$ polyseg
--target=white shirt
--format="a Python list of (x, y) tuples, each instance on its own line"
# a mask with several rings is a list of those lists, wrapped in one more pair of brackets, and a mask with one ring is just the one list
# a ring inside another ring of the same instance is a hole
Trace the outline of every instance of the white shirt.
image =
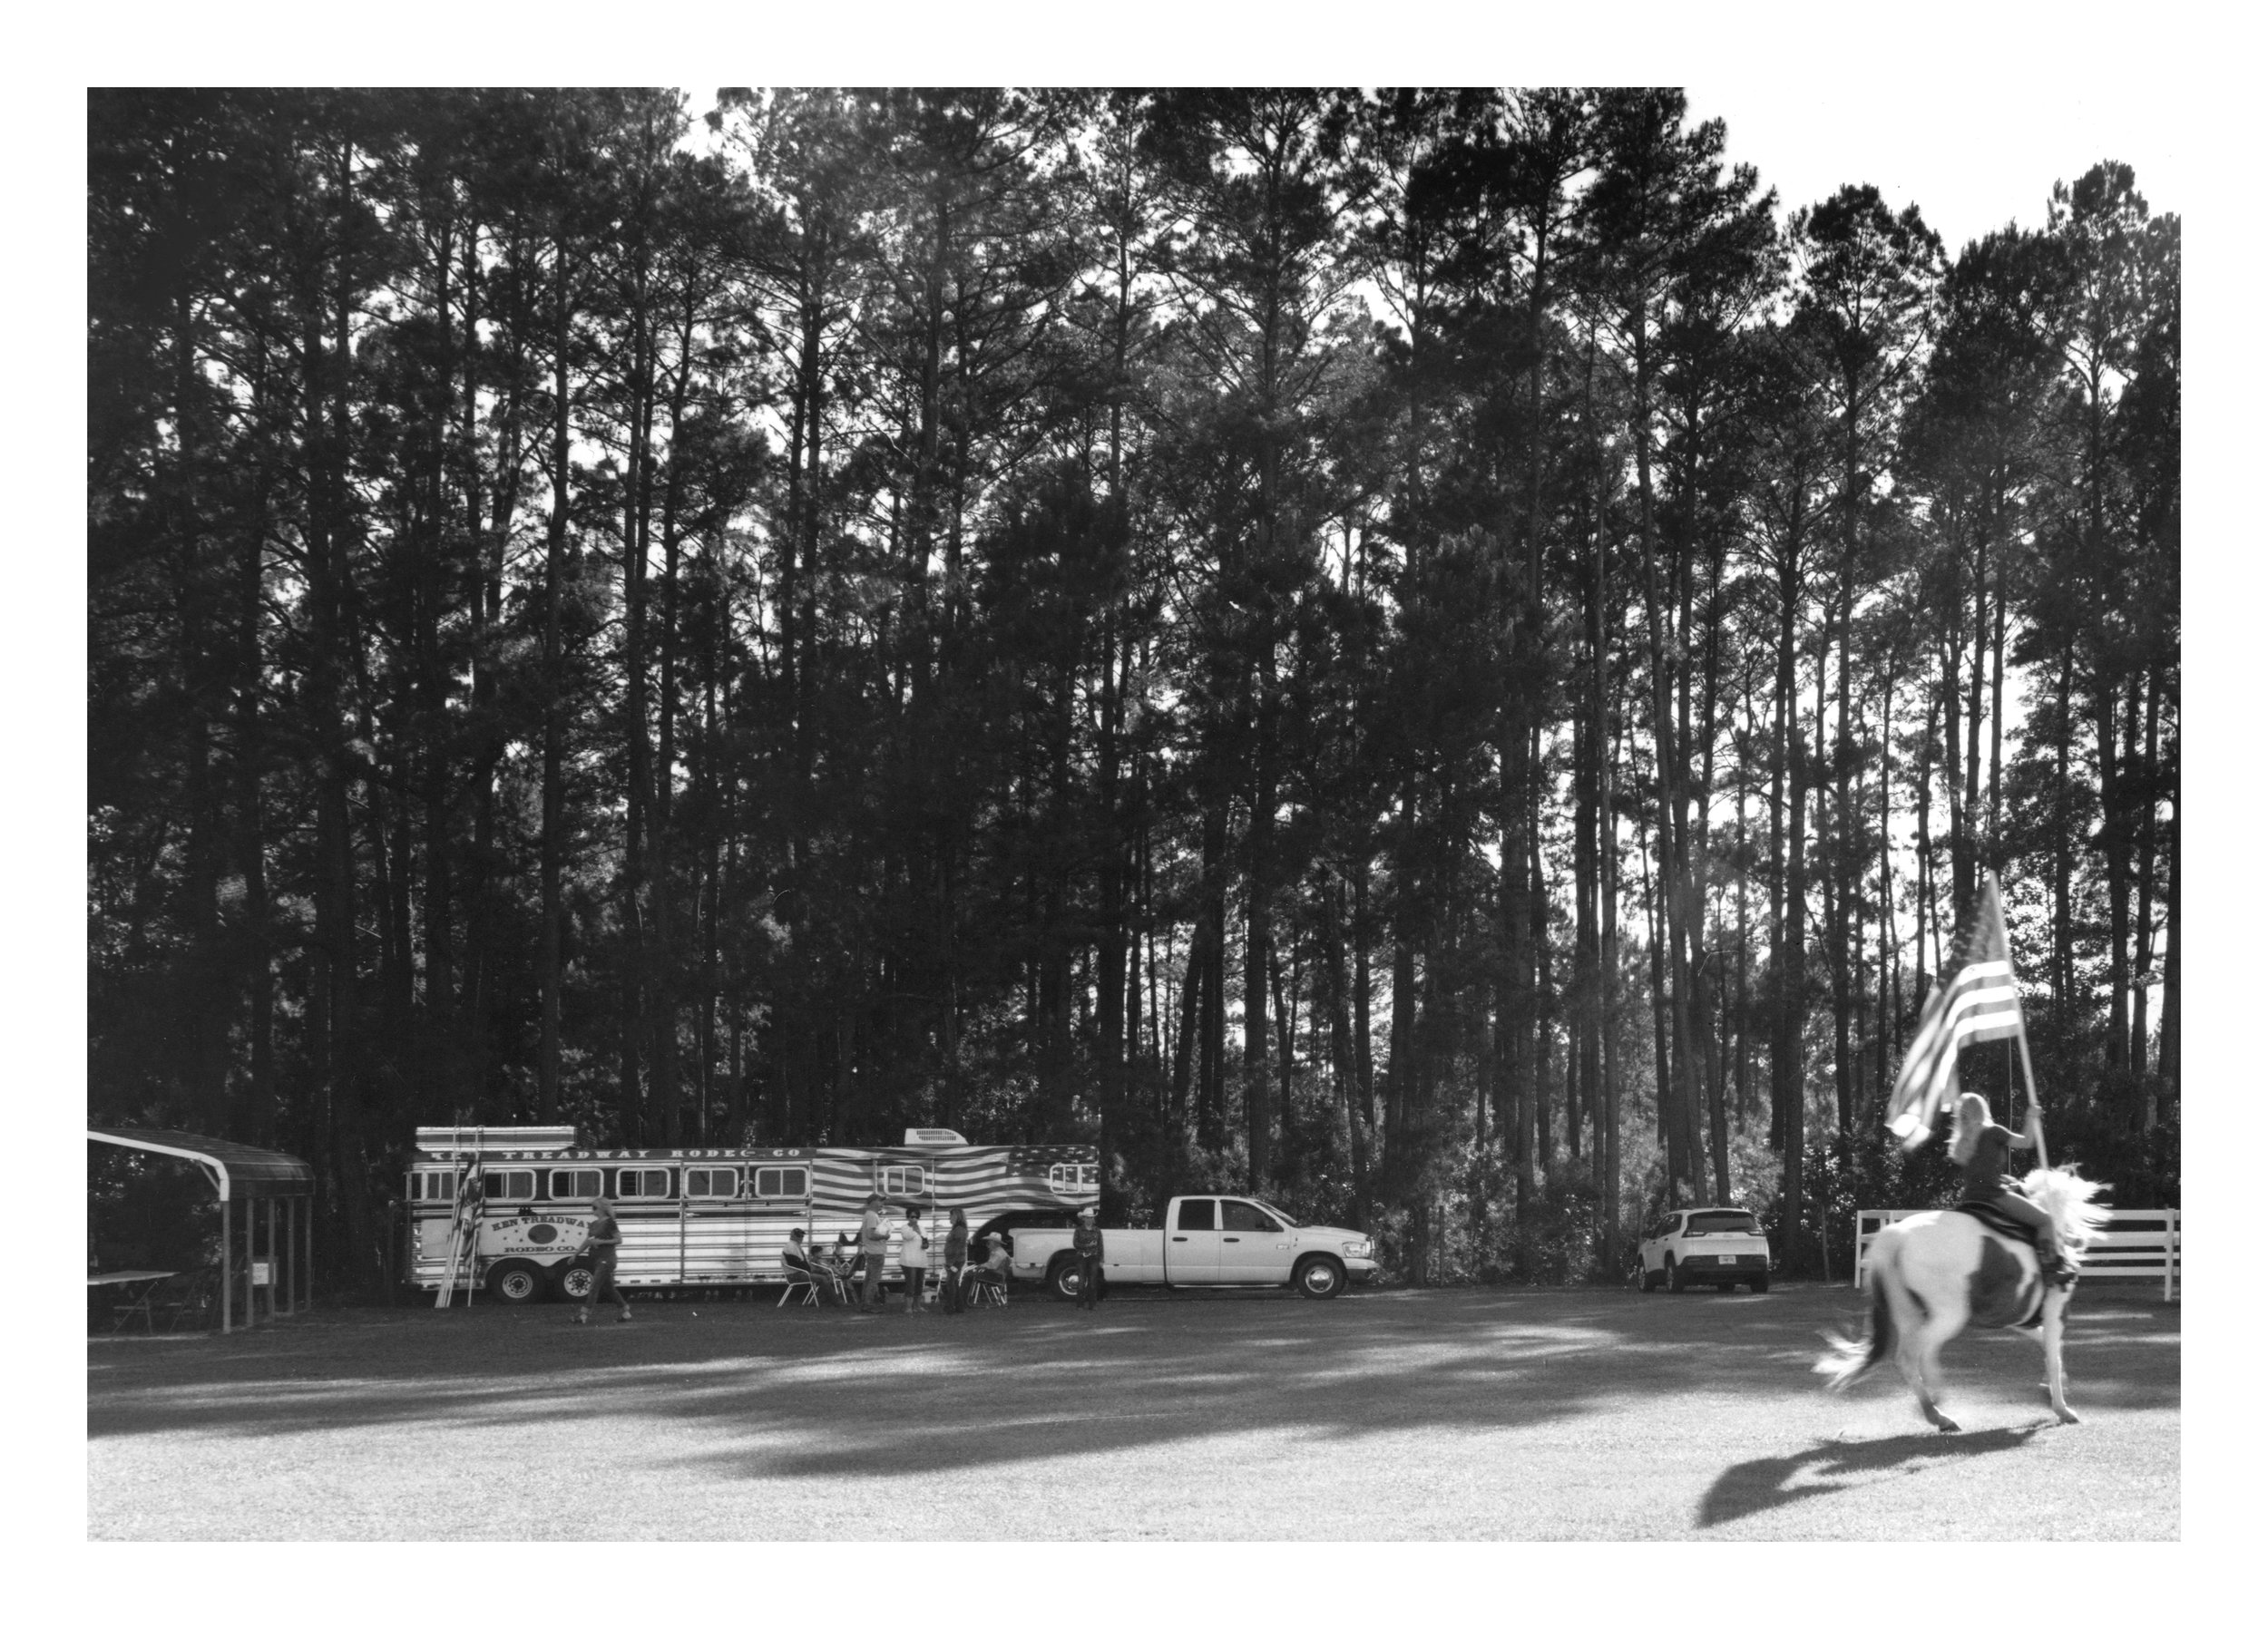
[(928, 1239), (921, 1231), (918, 1223), (909, 1221), (904, 1224), (899, 1242), (899, 1264), (903, 1267), (926, 1267), (928, 1263)]

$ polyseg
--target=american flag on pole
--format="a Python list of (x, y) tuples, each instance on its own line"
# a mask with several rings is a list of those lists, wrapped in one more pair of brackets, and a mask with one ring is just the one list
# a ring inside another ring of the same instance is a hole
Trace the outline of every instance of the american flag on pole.
[(1948, 1103), (1955, 1084), (1960, 1050), (1976, 1041), (2019, 1036), (2022, 1029), (2019, 1000), (1997, 878), (1985, 873), (1969, 919), (1956, 934), (1950, 967), (1928, 1001), (1901, 1067), (1889, 1106), (1887, 1124), (1909, 1151), (1927, 1139), (1936, 1113)]

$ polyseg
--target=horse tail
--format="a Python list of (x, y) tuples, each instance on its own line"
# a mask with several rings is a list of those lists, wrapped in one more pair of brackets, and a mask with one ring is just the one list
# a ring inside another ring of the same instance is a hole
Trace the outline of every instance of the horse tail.
[(2096, 1202), (2098, 1195), (2107, 1191), (2107, 1185), (2079, 1176), (2074, 1167), (2068, 1165), (2055, 1167), (2037, 1167), (2027, 1175), (2021, 1185), (2026, 1196), (2049, 1214), (2058, 1234), (2076, 1255), (2102, 1237), (2110, 1212)]
[(1830, 1391), (1843, 1391), (1895, 1351), (1897, 1333), (1890, 1300), (1892, 1281), (1895, 1276), (1897, 1235), (1886, 1234), (1879, 1237), (1867, 1263), (1865, 1279), (1872, 1292), (1865, 1341), (1829, 1334), (1825, 1337), (1832, 1353), (1814, 1361), (1814, 1371), (1826, 1376)]

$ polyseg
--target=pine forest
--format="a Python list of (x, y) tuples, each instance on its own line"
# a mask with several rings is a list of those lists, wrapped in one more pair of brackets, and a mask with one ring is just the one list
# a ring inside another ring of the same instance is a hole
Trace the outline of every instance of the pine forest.
[[(2052, 1146), (2130, 1206), (2179, 1204), (2180, 219), (2148, 208), (2145, 177), (2097, 152), (2028, 181), (2031, 217), (1959, 245), (1859, 178), (1818, 200), (1781, 198), (1675, 90), (114, 91), (89, 97), (88, 791), (89, 1114), (292, 1150), (319, 1172), (318, 1252), (345, 1287), (376, 1285), (415, 1125), (572, 1123), (601, 1146), (884, 1144), (931, 1125), (983, 1142), (1097, 1142), (1109, 1222), (1149, 1222), (1171, 1191), (1239, 1191), (1374, 1232), (1399, 1283), (1618, 1280), (1646, 1218), (1678, 1203), (1754, 1206), (1789, 1272), (1846, 1272), (1853, 1207), (1933, 1201), (1954, 1182), (1939, 1145), (1901, 1156), (1882, 1120), (1908, 1039), (1983, 877), (1999, 876)], [(2020, 1121), (2012, 1046), (1968, 1052), (1962, 1083)]]

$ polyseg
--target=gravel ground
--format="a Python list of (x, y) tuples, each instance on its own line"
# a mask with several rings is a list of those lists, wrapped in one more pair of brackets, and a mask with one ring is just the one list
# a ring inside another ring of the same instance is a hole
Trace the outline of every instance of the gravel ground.
[(938, 1513), (938, 1537), (1177, 1539), (2179, 1538), (2180, 1312), (2126, 1285), (2083, 1292), (2066, 1348), (2077, 1429), (2051, 1424), (2035, 1347), (2011, 1333), (1969, 1332), (1947, 1349), (1948, 1409), (1968, 1429), (1945, 1437), (1925, 1428), (1893, 1373), (1831, 1398), (1809, 1371), (1822, 1327), (1856, 1322), (1861, 1298), (1846, 1289), (1788, 1285), (1769, 1295), (1520, 1290), (1377, 1291), (1318, 1304), (1280, 1295), (1119, 1292), (1090, 1315), (1033, 1299), (957, 1319), (640, 1300), (634, 1323), (573, 1327), (560, 1306), (322, 1312), (246, 1335), (93, 1339), (89, 1357), (89, 1535), (96, 1539), (544, 1539), (589, 1535), (588, 1512), (605, 1508), (618, 1538), (779, 1540), (870, 1536), (878, 1488)]

